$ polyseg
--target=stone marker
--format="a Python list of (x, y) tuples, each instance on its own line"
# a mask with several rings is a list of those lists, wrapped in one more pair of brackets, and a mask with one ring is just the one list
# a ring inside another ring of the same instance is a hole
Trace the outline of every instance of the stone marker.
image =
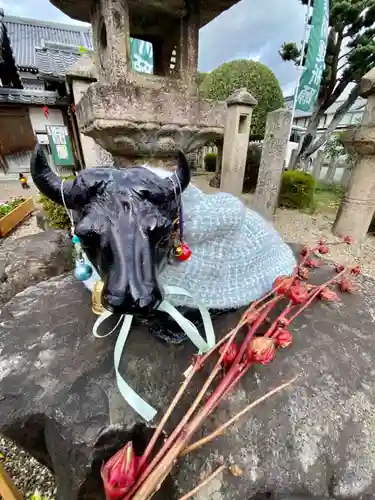
[(261, 214), (268, 219), (272, 218), (277, 207), (281, 178), (284, 168), (284, 163), (289, 139), (292, 114), (289, 110), (284, 108), (268, 113), (267, 118), (265, 136), (262, 148), (262, 153), (254, 202), (254, 208)]
[(246, 164), (246, 160), (249, 140), (252, 112), (257, 103), (256, 99), (244, 88), (236, 91), (227, 99), (227, 115), (225, 128), (222, 161), (221, 182), (220, 186), (223, 191), (239, 196), (242, 194)]
[[(302, 371), (304, 375), (289, 389), (263, 403), (224, 436), (183, 459), (173, 473), (180, 490), (173, 494), (162, 489), (159, 498), (166, 500), (178, 499), (212, 471), (223, 457), (243, 469), (241, 478), (224, 472), (198, 496), (205, 499), (238, 500), (280, 498), (291, 500), (305, 496), (358, 500), (374, 498), (375, 442), (374, 330), (373, 307), (375, 282), (362, 278), (363, 296), (344, 295), (342, 304), (319, 303), (296, 322), (293, 329), (294, 343), (289, 349), (279, 351), (276, 360), (267, 366), (252, 369), (234, 393), (222, 402), (219, 408), (207, 422), (202, 434), (207, 434), (253, 400)], [(4, 307), (0, 317), (0, 432), (15, 441), (54, 471), (57, 483), (57, 500), (101, 500), (103, 496), (99, 475), (101, 462), (121, 446), (128, 437), (125, 433), (139, 418), (119, 396), (114, 377), (113, 352), (116, 335), (101, 339), (94, 338), (91, 331), (95, 318), (91, 312), (91, 296), (71, 275), (51, 279), (21, 292)], [(194, 349), (190, 343), (177, 347), (166, 346), (157, 341), (143, 328), (135, 326), (130, 335), (120, 368), (128, 383), (160, 411), (159, 418), (179, 386)], [(215, 323), (218, 338), (237, 322), (240, 312), (221, 317)], [(193, 394), (190, 390), (168, 429), (185, 413)], [(332, 270), (318, 269), (319, 282), (325, 281)]]
[(333, 228), (333, 233), (338, 236), (352, 236), (355, 242), (361, 243), (365, 238), (373, 217), (375, 209), (375, 67), (361, 79), (361, 95), (368, 98), (361, 125), (347, 130), (343, 135), (342, 140), (355, 150), (358, 155), (357, 160), (352, 172), (347, 191), (339, 209)]

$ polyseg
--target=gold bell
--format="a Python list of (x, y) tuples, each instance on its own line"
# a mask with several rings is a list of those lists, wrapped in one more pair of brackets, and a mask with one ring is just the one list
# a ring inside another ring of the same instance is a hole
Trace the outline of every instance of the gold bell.
[(96, 282), (95, 282), (92, 293), (92, 309), (93, 313), (100, 316), (101, 315), (105, 312), (105, 309), (102, 304), (102, 293), (104, 285), (104, 281), (100, 280)]

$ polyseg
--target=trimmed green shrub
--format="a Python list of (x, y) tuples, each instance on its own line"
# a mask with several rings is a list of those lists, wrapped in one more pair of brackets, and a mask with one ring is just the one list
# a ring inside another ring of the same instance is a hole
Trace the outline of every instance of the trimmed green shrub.
[(205, 98), (222, 101), (227, 99), (234, 91), (240, 88), (245, 88), (257, 99), (258, 103), (255, 107), (252, 115), (251, 134), (252, 138), (263, 138), (264, 134), (267, 114), (271, 111), (284, 107), (284, 100), (282, 91), (278, 80), (272, 71), (266, 66), (260, 62), (248, 60), (236, 60), (223, 64), (204, 77), (199, 87), (200, 95)]
[(247, 155), (245, 172), (243, 188), (243, 193), (252, 193), (255, 191), (257, 183), (261, 158), (262, 148), (261, 144), (249, 144)]
[(314, 177), (310, 174), (305, 172), (294, 170), (283, 172), (279, 198), (279, 206), (280, 206), (292, 209), (314, 209), (314, 196), (316, 184)]
[(216, 170), (216, 154), (214, 153), (208, 153), (205, 157), (204, 159), (205, 169), (208, 172), (215, 172)]
[(197, 83), (199, 87), (207, 75), (209, 73), (205, 72), (198, 72), (197, 75)]
[[(71, 222), (64, 206), (58, 204), (54, 202), (42, 194), (40, 192), (39, 196), (39, 200), (43, 208), (45, 214), (48, 221), (49, 226), (58, 229), (69, 230), (71, 226)], [(64, 179), (74, 179), (74, 176), (70, 176), (68, 177), (64, 177)]]

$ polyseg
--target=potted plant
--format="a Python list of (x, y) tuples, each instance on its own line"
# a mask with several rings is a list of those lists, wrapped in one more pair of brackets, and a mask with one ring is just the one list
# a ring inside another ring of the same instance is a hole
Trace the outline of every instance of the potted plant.
[(7, 201), (0, 201), (0, 237), (4, 237), (11, 231), (20, 223), (28, 217), (34, 210), (34, 206), (33, 197), (26, 198), (15, 198), (11, 200)]

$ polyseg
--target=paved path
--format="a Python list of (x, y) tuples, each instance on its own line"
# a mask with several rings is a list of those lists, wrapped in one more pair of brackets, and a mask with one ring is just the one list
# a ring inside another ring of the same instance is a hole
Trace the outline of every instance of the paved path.
[(28, 190), (23, 189), (18, 180), (6, 180), (0, 179), (0, 200), (6, 200), (13, 197), (36, 196), (37, 194), (37, 190), (35, 186), (30, 182), (30, 189)]

